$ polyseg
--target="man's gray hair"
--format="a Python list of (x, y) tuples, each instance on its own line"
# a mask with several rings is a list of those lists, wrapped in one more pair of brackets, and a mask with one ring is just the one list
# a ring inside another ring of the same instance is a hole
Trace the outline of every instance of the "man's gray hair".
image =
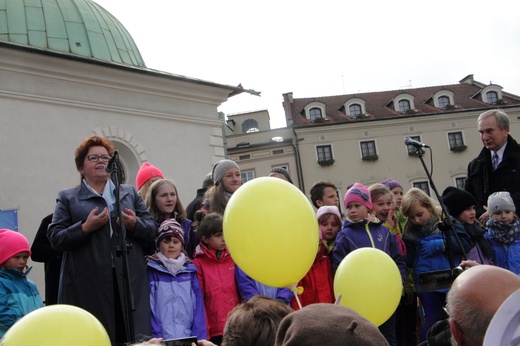
[(504, 112), (500, 110), (496, 109), (492, 109), (494, 110), (489, 110), (481, 114), (478, 118), (478, 123), (484, 119), (489, 117), (491, 116), (495, 116), (497, 123), (498, 127), (502, 130), (509, 128), (509, 119), (508, 115)]

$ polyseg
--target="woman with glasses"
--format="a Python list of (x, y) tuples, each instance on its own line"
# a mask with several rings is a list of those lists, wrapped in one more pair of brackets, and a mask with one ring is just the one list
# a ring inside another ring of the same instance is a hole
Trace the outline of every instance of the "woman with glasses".
[[(143, 248), (155, 240), (157, 229), (150, 213), (134, 187), (129, 185), (121, 185), (119, 191), (121, 211), (121, 219), (117, 218), (115, 204), (115, 186), (105, 169), (114, 151), (113, 145), (108, 139), (96, 136), (91, 136), (83, 141), (75, 151), (75, 163), (81, 179), (79, 185), (59, 192), (53, 218), (47, 234), (52, 246), (59, 251), (63, 251), (63, 260), (59, 286), (58, 303), (75, 305), (88, 311), (98, 318), (108, 332), (113, 345), (122, 345), (128, 341), (136, 341), (135, 336), (126, 337), (132, 323), (136, 335), (151, 336), (149, 294)], [(126, 232), (127, 254), (131, 292), (136, 311), (125, 312), (127, 294), (123, 275), (122, 230)], [(128, 320), (132, 314), (133, 321)]]

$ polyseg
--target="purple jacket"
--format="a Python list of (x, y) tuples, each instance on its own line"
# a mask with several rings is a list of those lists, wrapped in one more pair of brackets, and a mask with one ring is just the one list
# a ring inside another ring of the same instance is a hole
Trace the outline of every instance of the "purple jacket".
[(275, 299), (282, 299), (289, 305), (294, 297), (293, 293), (290, 289), (286, 288), (278, 288), (265, 285), (255, 280), (250, 277), (237, 266), (235, 268), (235, 278), (239, 295), (242, 300), (246, 301), (256, 295), (261, 295), (269, 297)]
[(147, 265), (148, 277), (150, 292), (150, 304), (151, 312), (152, 336), (155, 338), (171, 339), (192, 336), (196, 336), (198, 340), (207, 339), (207, 329), (206, 316), (202, 292), (197, 275), (197, 268), (189, 261), (187, 261), (184, 268), (174, 275), (158, 261), (150, 258)]
[(335, 246), (332, 252), (332, 266), (334, 274), (341, 262), (349, 253), (359, 248), (368, 247), (376, 248), (385, 252), (395, 261), (401, 274), (403, 283), (405, 282), (406, 274), (406, 269), (405, 262), (400, 253), (394, 234), (391, 233), (387, 227), (383, 226), (381, 221), (377, 220), (371, 221), (364, 220), (359, 222), (353, 222), (348, 219), (344, 221), (342, 230), (338, 233)]

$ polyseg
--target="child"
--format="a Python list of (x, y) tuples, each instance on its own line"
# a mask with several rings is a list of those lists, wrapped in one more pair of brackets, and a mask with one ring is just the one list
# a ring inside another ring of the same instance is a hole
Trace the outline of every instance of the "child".
[(192, 227), (192, 221), (187, 219), (187, 215), (179, 196), (175, 184), (170, 179), (159, 179), (152, 184), (149, 189), (145, 200), (146, 204), (158, 227), (165, 220), (173, 218), (179, 223), (184, 231), (185, 247), (186, 252), (190, 258), (192, 258), (194, 250), (198, 242), (195, 231)]
[[(390, 232), (394, 235), (401, 255), (405, 258), (406, 254), (406, 247), (402, 238), (404, 225), (398, 221), (397, 212), (402, 216), (402, 213), (395, 208), (395, 198), (399, 198), (400, 203), (403, 190), (397, 182), (388, 179), (384, 181), (391, 186), (397, 184), (393, 189), (402, 194), (392, 192), (388, 185), (381, 183), (372, 184), (369, 189), (373, 206), (372, 210), (372, 214), (380, 220), (383, 221), (383, 225), (389, 228)], [(415, 292), (413, 278), (413, 270), (407, 266), (406, 271), (406, 278), (404, 286), (403, 295), (396, 311), (397, 341), (399, 345), (418, 345), (417, 320), (417, 296)]]
[(487, 231), (486, 236), (495, 251), (495, 264), (500, 267), (510, 270), (516, 274), (520, 274), (520, 222), (515, 214), (516, 208), (509, 192), (503, 191), (496, 192), (489, 196), (487, 206), (487, 210), (490, 218), (486, 224)]
[(197, 269), (191, 262), (184, 252), (184, 233), (178, 222), (174, 219), (170, 219), (163, 222), (159, 228), (156, 242), (157, 254), (148, 258), (147, 267), (150, 295), (152, 334), (154, 338), (172, 339), (192, 336), (196, 336), (198, 340), (207, 339), (206, 318), (202, 292), (197, 275)]
[(138, 171), (136, 177), (136, 188), (139, 194), (144, 201), (148, 190), (152, 183), (159, 179), (164, 179), (163, 173), (156, 167), (152, 165), (147, 162), (144, 162)]
[[(370, 216), (369, 214), (373, 207), (369, 191), (366, 186), (356, 183), (346, 192), (344, 200), (344, 204), (346, 208), (347, 219), (343, 222), (343, 228), (339, 233), (336, 240), (336, 244), (332, 253), (332, 265), (335, 272), (341, 261), (351, 252), (359, 248), (366, 247), (372, 247), (383, 251), (389, 255), (395, 262), (401, 273), (403, 284), (405, 277), (405, 262), (399, 251), (395, 238), (379, 219)], [(391, 345), (396, 345), (395, 313), (384, 323), (380, 326), (380, 330)]]
[[(336, 206), (323, 206), (318, 209), (316, 216), (318, 220), (321, 241), (320, 241), (316, 257), (312, 266), (309, 271), (297, 286), (303, 288), (303, 290), (298, 297), (302, 307), (316, 303), (333, 303), (335, 299), (333, 289), (333, 279), (329, 252), (326, 239), (330, 239), (333, 245), (337, 234), (341, 227), (341, 216)], [(296, 310), (300, 308), (295, 297), (291, 303), (291, 307)]]
[(208, 332), (211, 341), (217, 344), (221, 344), (224, 328), (228, 314), (239, 302), (239, 298), (236, 286), (235, 277), (235, 264), (228, 251), (224, 240), (223, 233), (222, 216), (217, 213), (210, 213), (204, 217), (198, 229), (198, 233), (201, 240), (195, 252), (194, 263), (198, 269), (198, 276), (203, 292), (207, 318)]
[(21, 233), (6, 229), (0, 229), (0, 339), (15, 322), (30, 312), (43, 306), (43, 303), (36, 286), (32, 281), (26, 278), (32, 268), (27, 267), (27, 262), (31, 253), (28, 241)]
[[(391, 178), (387, 178), (380, 183), (387, 186), (393, 195), (394, 205), (394, 211), (396, 223), (402, 232), (404, 229), (404, 227), (406, 220), (402, 212), (401, 205), (402, 200), (403, 196), (403, 189), (400, 183), (395, 180)], [(400, 235), (402, 238), (402, 233)]]
[(464, 228), (471, 240), (472, 248), (467, 254), (468, 260), (474, 260), (481, 264), (493, 264), (494, 251), (491, 245), (485, 237), (485, 231), (481, 226), (476, 217), (476, 198), (471, 194), (463, 190), (450, 186), (445, 189), (442, 195), (442, 200), (450, 215), (454, 218), (456, 223), (460, 223)]
[(277, 328), (283, 318), (293, 311), (290, 307), (271, 298), (260, 296), (255, 296), (246, 302), (242, 303), (234, 308), (230, 313), (225, 328), (222, 346), (237, 346), (241, 345), (248, 346), (274, 346)]
[(324, 181), (318, 181), (311, 187), (310, 194), (310, 198), (312, 203), (317, 209), (324, 205), (329, 205), (339, 207), (339, 199), (337, 193), (337, 188), (333, 183)]
[(317, 216), (319, 227), (321, 243), (325, 246), (328, 254), (332, 254), (331, 253), (334, 247), (337, 235), (341, 229), (342, 225), (342, 219), (339, 210), (336, 206), (322, 206), (318, 209)]
[(249, 276), (237, 266), (235, 268), (235, 279), (238, 291), (241, 301), (247, 301), (256, 296), (263, 296), (274, 299), (289, 306), (295, 294), (288, 288), (279, 288), (266, 285), (255, 280)]
[(406, 262), (408, 266), (413, 268), (415, 287), (424, 310), (425, 319), (420, 338), (421, 342), (425, 340), (426, 333), (435, 322), (445, 318), (443, 307), (444, 307), (448, 289), (441, 289), (429, 291), (422, 291), (419, 285), (419, 275), (425, 272), (451, 269), (460, 263), (462, 254), (470, 249), (471, 245), (469, 237), (462, 227), (456, 227), (457, 234), (462, 244), (462, 249), (452, 234), (450, 238), (454, 263), (449, 263), (444, 234), (437, 227), (441, 217), (440, 208), (436, 206), (434, 201), (423, 191), (417, 188), (412, 188), (403, 196), (402, 205), (403, 214), (407, 217), (403, 239), (407, 248)]

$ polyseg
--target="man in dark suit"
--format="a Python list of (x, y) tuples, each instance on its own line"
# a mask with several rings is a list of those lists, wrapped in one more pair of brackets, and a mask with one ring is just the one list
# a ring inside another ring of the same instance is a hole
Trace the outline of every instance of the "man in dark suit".
[(498, 191), (509, 191), (517, 209), (520, 210), (520, 147), (516, 141), (509, 135), (510, 128), (508, 115), (500, 110), (490, 110), (481, 114), (478, 119), (478, 128), (484, 147), (478, 156), (469, 163), (467, 177), (465, 183), (465, 190), (472, 194), (477, 200), (476, 211), (481, 223), (485, 224), (489, 217), (485, 208), (489, 195)]

